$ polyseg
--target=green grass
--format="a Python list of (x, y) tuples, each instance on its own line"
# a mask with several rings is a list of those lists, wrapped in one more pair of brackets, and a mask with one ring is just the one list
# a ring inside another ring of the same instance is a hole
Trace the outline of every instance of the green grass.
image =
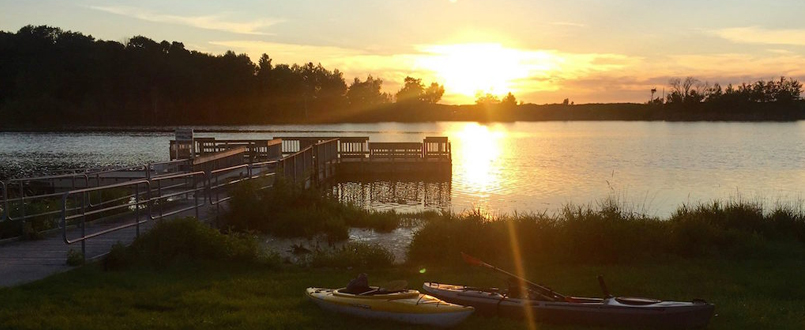
[[(10, 289), (1, 289), (0, 323), (4, 329), (182, 329), (412, 329), (419, 327), (373, 320), (356, 319), (323, 311), (304, 297), (304, 289), (311, 286), (342, 287), (363, 269), (304, 269), (292, 266), (281, 269), (253, 264), (194, 262), (176, 264), (164, 269), (137, 269), (115, 272), (103, 271), (99, 265), (89, 265), (34, 283)], [(717, 316), (712, 319), (709, 329), (802, 329), (805, 323), (805, 262), (798, 260), (775, 261), (753, 260), (730, 262), (705, 259), (662, 264), (614, 265), (553, 264), (529, 269), (528, 277), (566, 294), (594, 296), (601, 294), (594, 276), (604, 274), (611, 291), (616, 294), (687, 300), (697, 297), (715, 303)], [(499, 275), (469, 266), (429, 269), (422, 275), (417, 267), (409, 265), (385, 268), (368, 272), (372, 285), (403, 278), (411, 288), (419, 288), (424, 281), (435, 281), (500, 286), (506, 282)], [(511, 320), (473, 316), (456, 329), (527, 329), (526, 323)], [(577, 329), (573, 327), (538, 325), (538, 329)]]
[[(518, 240), (528, 278), (571, 296), (602, 296), (595, 276), (603, 274), (612, 294), (686, 301), (699, 297), (716, 304), (716, 314), (709, 329), (804, 329), (805, 321), (805, 253), (802, 208), (775, 208), (768, 210), (751, 203), (713, 203), (682, 209), (664, 221), (623, 211), (614, 204), (601, 204), (599, 208), (569, 207), (559, 215), (517, 215), (492, 221), (477, 212), (463, 215), (423, 213), (425, 225), (411, 243), (408, 264), (391, 266), (388, 252), (375, 246), (357, 244), (340, 250), (312, 254), (318, 260), (300, 265), (280, 265), (277, 257), (263, 258), (252, 236), (240, 234), (225, 234), (189, 219), (164, 222), (135, 241), (130, 248), (117, 246), (106, 262), (86, 265), (41, 281), (0, 291), (0, 329), (277, 329), (411, 329), (419, 327), (381, 321), (359, 319), (324, 312), (304, 297), (305, 287), (341, 287), (359, 273), (367, 272), (373, 285), (405, 278), (411, 288), (420, 288), (424, 280), (479, 286), (505, 286), (506, 280), (498, 274), (462, 264), (458, 252), (464, 251), (513, 271), (512, 237)], [(474, 316), (457, 329), (528, 329), (528, 325), (520, 321)], [(307, 196), (291, 196), (284, 205), (305, 205)], [(538, 325), (539, 329), (577, 329), (550, 325)], [(330, 207), (313, 204), (312, 209)], [(335, 221), (326, 217), (317, 221)]]

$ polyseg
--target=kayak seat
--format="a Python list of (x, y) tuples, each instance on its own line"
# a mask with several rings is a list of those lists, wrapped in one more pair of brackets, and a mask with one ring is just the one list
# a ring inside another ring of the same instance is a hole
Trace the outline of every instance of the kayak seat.
[(371, 292), (376, 291), (380, 288), (376, 287), (372, 287), (368, 286), (362, 287), (357, 286), (353, 287), (348, 287), (344, 289), (339, 290), (339, 292), (344, 293), (358, 295), (365, 295), (370, 293)]

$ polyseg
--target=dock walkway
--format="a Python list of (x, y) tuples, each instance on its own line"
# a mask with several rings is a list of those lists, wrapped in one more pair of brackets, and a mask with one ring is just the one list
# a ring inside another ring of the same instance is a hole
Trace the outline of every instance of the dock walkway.
[[(71, 249), (80, 252), (81, 248), (80, 244), (67, 245), (63, 240), (61, 229), (47, 234), (45, 238), (40, 240), (20, 240), (10, 241), (0, 244), (0, 287), (6, 287), (19, 285), (39, 280), (54, 274), (67, 271), (73, 268), (66, 263), (68, 253)], [(120, 242), (126, 245), (130, 244), (136, 237), (136, 227), (130, 227), (91, 239), (86, 241), (86, 257), (88, 261), (94, 260), (108, 253), (113, 245)], [(89, 223), (85, 229), (89, 232), (101, 231), (128, 223), (135, 223), (135, 214), (127, 214), (103, 222), (99, 224)], [(210, 219), (216, 215), (214, 207), (206, 206), (199, 209), (199, 217), (203, 219)], [(176, 210), (192, 205), (193, 200), (183, 203), (176, 204), (165, 212)], [(140, 225), (140, 233), (144, 232), (151, 228), (156, 222), (160, 220), (146, 222)], [(195, 210), (188, 210), (172, 216), (171, 218), (190, 216), (195, 216)], [(68, 237), (74, 234), (80, 232), (79, 227), (67, 230)], [(148, 216), (140, 215), (140, 220)]]

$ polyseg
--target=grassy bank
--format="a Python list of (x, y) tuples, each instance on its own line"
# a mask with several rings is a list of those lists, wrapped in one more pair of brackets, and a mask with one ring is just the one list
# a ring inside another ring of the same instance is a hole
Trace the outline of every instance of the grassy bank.
[[(11, 289), (0, 289), (4, 302), (0, 307), (0, 323), (4, 329), (107, 329), (112, 325), (118, 329), (405, 329), (416, 327), (393, 323), (358, 319), (323, 311), (304, 298), (304, 289), (309, 286), (342, 287), (361, 269), (304, 269), (291, 266), (281, 269), (259, 264), (195, 262), (184, 262), (159, 270), (143, 268), (112, 272), (104, 271), (97, 265), (90, 265), (34, 283)], [(604, 274), (612, 292), (618, 294), (689, 300), (697, 296), (717, 304), (716, 313), (708, 329), (803, 329), (805, 313), (805, 263), (801, 260), (770, 261), (766, 260), (724, 261), (703, 259), (662, 264), (616, 265), (551, 264), (527, 269), (529, 277), (567, 294), (601, 296), (594, 275)], [(424, 281), (460, 282), (475, 285), (502, 285), (505, 281), (497, 275), (477, 269), (465, 267), (429, 269), (422, 275), (415, 266), (386, 268), (369, 272), (371, 284), (405, 278), (411, 288), (419, 288)], [(456, 329), (527, 329), (524, 323), (511, 320), (473, 316)], [(538, 329), (575, 329), (571, 327), (539, 325)]]
[[(568, 295), (601, 297), (596, 275), (603, 274), (613, 295), (640, 296), (686, 301), (699, 297), (717, 305), (709, 329), (802, 329), (805, 325), (805, 258), (802, 208), (778, 206), (767, 208), (753, 203), (735, 202), (682, 207), (669, 219), (661, 220), (628, 212), (609, 202), (595, 207), (570, 207), (558, 215), (518, 215), (491, 220), (476, 212), (463, 215), (422, 213), (424, 223), (411, 245), (407, 264), (391, 265), (389, 254), (381, 248), (352, 243), (338, 250), (315, 252), (304, 265), (283, 264), (274, 253), (259, 250), (254, 235), (233, 232), (208, 227), (190, 218), (163, 222), (136, 240), (130, 247), (117, 246), (106, 260), (20, 287), (0, 289), (0, 329), (109, 329), (111, 324), (118, 329), (396, 329), (418, 328), (395, 323), (360, 319), (324, 312), (304, 297), (305, 287), (342, 287), (358, 273), (367, 272), (373, 285), (404, 278), (411, 288), (420, 288), (424, 281), (503, 287), (507, 280), (496, 273), (462, 264), (458, 251), (468, 252), (510, 270), (516, 246), (521, 252), (526, 277)], [(526, 329), (530, 326), (520, 321), (473, 316), (457, 329)], [(309, 209), (326, 209), (328, 201), (298, 195), (269, 197), (287, 199), (284, 205), (299, 203), (286, 217), (310, 204)], [(573, 327), (538, 325), (539, 329), (577, 329)]]

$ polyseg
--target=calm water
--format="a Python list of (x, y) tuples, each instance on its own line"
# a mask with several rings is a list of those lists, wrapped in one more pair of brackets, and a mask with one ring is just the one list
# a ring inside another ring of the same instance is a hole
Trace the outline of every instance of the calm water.
[[(332, 191), (343, 199), (371, 207), (407, 210), (448, 208), (457, 211), (477, 208), (493, 213), (553, 211), (567, 203), (589, 204), (612, 195), (635, 210), (665, 217), (682, 204), (717, 199), (763, 199), (767, 202), (798, 202), (805, 191), (805, 122), (785, 123), (676, 123), (654, 122), (519, 122), (504, 124), (453, 123), (400, 124), (396, 123), (299, 126), (207, 127), (210, 132), (197, 132), (195, 136), (210, 136), (222, 139), (261, 139), (286, 136), (369, 136), (371, 141), (419, 141), (426, 136), (448, 135), (453, 146), (453, 176), (449, 182), (346, 182), (332, 186)], [(31, 133), (0, 132), (0, 177), (47, 173), (56, 169), (114, 165), (133, 165), (168, 160), (168, 142), (174, 134), (157, 132)]]

